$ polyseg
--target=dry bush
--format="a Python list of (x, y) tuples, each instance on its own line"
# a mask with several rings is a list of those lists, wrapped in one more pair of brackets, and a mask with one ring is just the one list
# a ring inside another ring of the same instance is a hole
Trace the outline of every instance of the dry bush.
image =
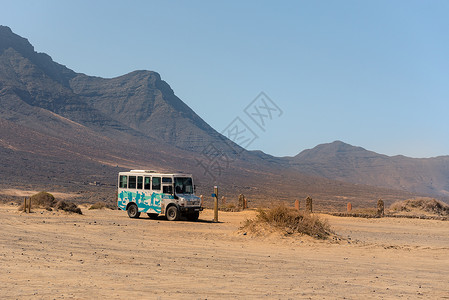
[(220, 211), (234, 212), (241, 211), (241, 208), (237, 207), (234, 203), (230, 203), (225, 205), (220, 205), (219, 208)]
[(320, 239), (326, 239), (331, 232), (330, 226), (326, 220), (322, 220), (318, 216), (311, 214), (298, 211), (287, 207), (283, 205), (278, 206), (268, 210), (258, 209), (255, 219), (246, 220), (241, 228), (250, 231), (255, 232), (259, 231), (259, 229), (268, 227), (271, 229), (280, 231), (285, 234), (291, 234), (296, 233), (308, 235)]
[(352, 209), (351, 214), (358, 214), (373, 215), (373, 216), (377, 215), (377, 208), (359, 208), (355, 209)]
[(114, 209), (114, 206), (111, 204), (104, 202), (97, 202), (95, 203), (89, 207), (89, 210), (99, 209), (103, 209), (107, 208), (110, 209)]
[[(81, 210), (76, 204), (69, 202), (65, 202), (61, 200), (57, 202), (56, 201), (55, 197), (51, 194), (43, 191), (31, 196), (31, 207), (43, 208), (49, 211), (52, 211), (52, 208), (80, 214), (82, 214)], [(19, 207), (19, 211), (24, 211), (24, 206), (23, 204)]]
[(56, 202), (55, 197), (51, 194), (47, 192), (43, 191), (31, 196), (31, 201), (33, 206), (43, 207), (44, 208), (49, 207), (53, 207)]
[(449, 215), (449, 205), (435, 199), (427, 198), (413, 198), (415, 199), (410, 199), (393, 203), (390, 207), (390, 210), (396, 212), (404, 212), (421, 211), (434, 214), (441, 215)]
[[(47, 192), (43, 191), (40, 192), (30, 197), (31, 199), (32, 207), (35, 207), (48, 209), (54, 206), (56, 202), (55, 197), (51, 194)], [(23, 202), (22, 204), (19, 208), (19, 211), (23, 211), (24, 207)]]
[(59, 210), (63, 210), (69, 212), (73, 212), (75, 213), (82, 214), (82, 212), (80, 208), (75, 204), (70, 202), (66, 202), (61, 200), (56, 203), (55, 208)]

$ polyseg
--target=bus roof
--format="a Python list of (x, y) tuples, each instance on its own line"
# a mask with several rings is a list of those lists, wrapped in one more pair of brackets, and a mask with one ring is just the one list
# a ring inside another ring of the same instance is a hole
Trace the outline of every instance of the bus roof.
[(192, 177), (192, 175), (191, 174), (181, 173), (175, 173), (159, 172), (151, 170), (129, 170), (131, 171), (123, 172), (119, 172), (119, 175), (133, 175), (152, 176), (159, 176), (164, 177), (162, 176), (172, 177), (170, 176), (177, 177)]

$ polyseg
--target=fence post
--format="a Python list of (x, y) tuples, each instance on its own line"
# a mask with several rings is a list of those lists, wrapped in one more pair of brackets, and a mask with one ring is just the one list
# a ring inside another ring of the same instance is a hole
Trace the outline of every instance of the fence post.
[(238, 208), (240, 209), (244, 209), (244, 196), (243, 194), (239, 194), (238, 203)]
[(214, 198), (214, 222), (218, 222), (218, 186), (214, 186), (214, 193), (212, 194)]
[(313, 201), (311, 197), (309, 195), (306, 199), (306, 211), (312, 213), (312, 201)]
[(381, 217), (384, 216), (384, 204), (383, 200), (379, 199), (377, 202), (377, 215)]
[(295, 205), (295, 209), (299, 211), (300, 209), (300, 203), (298, 199), (296, 199), (294, 205)]
[(31, 213), (31, 197), (29, 198), (28, 209), (28, 213)]
[(347, 211), (348, 213), (352, 211), (352, 206), (351, 202), (348, 202), (347, 205)]

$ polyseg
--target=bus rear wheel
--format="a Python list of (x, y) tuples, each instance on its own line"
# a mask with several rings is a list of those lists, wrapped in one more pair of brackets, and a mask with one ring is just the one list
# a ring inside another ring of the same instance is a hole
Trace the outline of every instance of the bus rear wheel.
[(138, 212), (138, 208), (136, 204), (133, 203), (128, 206), (127, 212), (129, 217), (132, 218), (139, 218), (140, 214), (140, 212)]
[(166, 216), (167, 220), (172, 221), (174, 221), (179, 220), (180, 214), (176, 206), (171, 206), (167, 209), (166, 214)]

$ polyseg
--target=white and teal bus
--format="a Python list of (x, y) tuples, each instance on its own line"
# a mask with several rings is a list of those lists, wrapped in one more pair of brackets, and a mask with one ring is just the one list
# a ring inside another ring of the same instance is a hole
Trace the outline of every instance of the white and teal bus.
[(118, 176), (118, 200), (117, 204), (119, 209), (126, 210), (130, 218), (139, 218), (141, 213), (147, 213), (150, 218), (157, 218), (160, 214), (164, 214), (169, 221), (177, 220), (182, 216), (186, 216), (188, 220), (196, 221), (202, 208), (201, 199), (194, 195), (194, 188), (192, 176), (190, 174), (176, 173), (160, 173), (155, 171), (141, 170), (132, 170), (128, 172), (120, 172)]

